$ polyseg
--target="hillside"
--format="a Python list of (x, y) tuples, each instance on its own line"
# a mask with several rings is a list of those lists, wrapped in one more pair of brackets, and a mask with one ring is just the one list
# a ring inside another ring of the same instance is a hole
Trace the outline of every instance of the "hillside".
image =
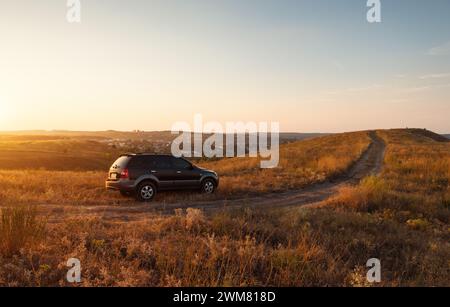
[[(324, 181), (340, 175), (358, 159), (370, 143), (370, 139), (366, 131), (332, 135), (284, 144), (280, 148), (280, 163), (277, 169), (261, 169), (258, 158), (232, 158), (213, 161), (199, 161), (199, 165), (217, 171), (221, 178), (220, 187), (216, 194), (210, 197), (217, 199), (258, 194), (256, 193), (282, 191), (303, 187), (310, 184)], [(46, 154), (38, 161), (36, 153), (26, 152), (28, 159), (24, 159), (26, 153), (21, 153), (20, 159), (11, 155), (7, 155), (8, 159), (3, 162), (16, 167), (26, 165), (25, 169), (18, 169), (0, 170), (0, 184), (7, 188), (0, 192), (0, 204), (2, 198), (4, 202), (23, 201), (29, 203), (90, 204), (115, 202), (119, 201), (127, 203), (132, 200), (119, 198), (115, 193), (107, 193), (104, 189), (104, 182), (107, 171), (110, 165), (106, 156), (102, 157), (101, 146), (92, 147), (85, 161), (81, 157), (77, 158), (85, 169), (81, 169), (74, 157), (66, 156), (62, 153), (55, 154), (56, 148), (61, 148), (59, 142), (50, 142), (45, 148), (54, 150), (52, 154)], [(175, 202), (185, 199), (199, 200), (205, 197), (196, 193), (161, 193), (156, 200), (164, 202)], [(41, 163), (47, 169), (29, 168), (24, 162)], [(39, 180), (30, 180), (30, 178), (46, 178), (45, 185)], [(21, 196), (26, 190), (30, 191), (26, 195), (26, 200)], [(80, 174), (89, 170), (88, 176), (80, 176)], [(58, 166), (57, 171), (51, 169), (53, 165)], [(36, 145), (44, 149), (44, 144), (40, 143)], [(71, 185), (71, 190), (66, 189), (66, 185)], [(68, 167), (61, 170), (61, 165)], [(83, 146), (87, 144), (83, 143), (77, 145)], [(71, 191), (78, 191), (72, 195)], [(105, 167), (99, 170), (101, 165)], [(99, 163), (94, 165), (95, 161)]]
[[(404, 130), (406, 133), (410, 133), (415, 135), (419, 135), (425, 137), (425, 138), (429, 138), (435, 141), (440, 142), (448, 142), (448, 140), (446, 137), (428, 130), (424, 129), (408, 129)], [(404, 131), (400, 129), (401, 130), (392, 130), (395, 131)]]
[[(116, 131), (112, 130), (104, 131), (69, 131), (53, 130), (49, 131), (43, 130), (26, 130), (24, 131), (0, 131), (0, 140), (51, 140), (66, 139), (89, 140), (96, 140), (100, 141), (111, 140), (122, 140), (164, 142), (172, 141), (174, 137), (170, 131)], [(284, 132), (280, 133), (280, 142), (294, 141), (328, 135), (330, 133), (297, 133)], [(206, 138), (208, 134), (203, 137)]]
[[(4, 225), (0, 225), (0, 285), (53, 286), (65, 285), (66, 268), (63, 260), (77, 255), (83, 264), (83, 280), (81, 286), (372, 286), (365, 278), (367, 260), (376, 257), (382, 262), (382, 279), (378, 286), (450, 286), (448, 260), (450, 256), (450, 246), (448, 241), (450, 217), (450, 143), (436, 141), (434, 135), (417, 131), (395, 129), (375, 132), (386, 144), (384, 165), (379, 175), (366, 177), (360, 183), (342, 186), (335, 194), (323, 201), (280, 208), (249, 206), (253, 198), (242, 199), (240, 208), (231, 211), (222, 206), (211, 212), (193, 208), (200, 200), (183, 193), (160, 197), (155, 204), (143, 205), (103, 191), (101, 172), (55, 172), (38, 170), (28, 171), (0, 171), (0, 208)], [(305, 168), (316, 174), (321, 166), (329, 170), (328, 176), (336, 172), (346, 154), (360, 152), (367, 139), (367, 133), (360, 132), (326, 137), (284, 145), (282, 151), (283, 163), (278, 180), (290, 181), (291, 172), (304, 174)], [(243, 159), (245, 163), (236, 165), (236, 160), (208, 162), (221, 170), (223, 177), (235, 173), (237, 182), (258, 182), (260, 175), (250, 160)], [(151, 209), (153, 205), (164, 206), (174, 201), (190, 207), (163, 214)], [(239, 192), (239, 185), (232, 181), (225, 182), (225, 191), (229, 185)], [(266, 177), (264, 189), (271, 190), (274, 181)], [(254, 189), (259, 192), (262, 186), (259, 182)], [(215, 200), (202, 198), (206, 204)], [(274, 194), (273, 201), (276, 205), (278, 194)], [(246, 177), (245, 169), (252, 177)], [(220, 193), (216, 197), (227, 197)]]
[[(176, 137), (168, 131), (158, 132), (122, 132), (116, 131), (94, 132), (70, 131), (17, 131), (0, 133), (0, 169), (35, 169), (58, 170), (107, 170), (120, 153), (132, 152), (169, 153), (171, 141)], [(280, 138), (280, 144), (321, 136), (325, 134), (307, 133), (281, 133)], [(203, 136), (205, 140), (208, 135)]]

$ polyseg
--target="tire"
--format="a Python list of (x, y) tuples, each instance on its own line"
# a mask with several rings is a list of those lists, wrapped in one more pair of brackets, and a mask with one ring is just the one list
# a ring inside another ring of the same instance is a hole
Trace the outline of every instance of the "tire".
[(149, 181), (145, 181), (145, 182), (140, 183), (136, 191), (136, 198), (138, 201), (145, 202), (149, 202), (153, 200), (156, 194), (157, 190), (155, 184)]
[(215, 192), (216, 188), (216, 184), (214, 180), (210, 179), (206, 179), (202, 181), (201, 186), (201, 192), (205, 194), (212, 194)]

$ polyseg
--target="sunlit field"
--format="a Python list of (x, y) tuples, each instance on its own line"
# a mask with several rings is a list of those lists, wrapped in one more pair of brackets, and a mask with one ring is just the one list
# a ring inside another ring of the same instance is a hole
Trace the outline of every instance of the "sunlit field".
[(244, 159), (240, 158), (227, 159), (219, 161), (201, 164), (205, 167), (216, 170), (221, 176), (221, 193), (228, 194), (238, 193), (243, 194), (257, 192), (281, 191), (294, 188), (299, 188), (310, 184), (327, 180), (340, 175), (354, 163), (368, 147), (371, 142), (367, 132), (356, 132), (322, 137), (284, 145), (280, 149), (280, 162), (278, 167), (273, 169), (260, 169), (259, 160), (248, 158)]
[[(370, 139), (366, 132), (358, 132), (323, 137), (282, 145), (280, 155), (280, 166), (275, 169), (260, 169), (258, 159), (250, 158), (241, 158), (225, 159), (213, 162), (199, 162), (200, 165), (217, 171), (221, 177), (220, 187), (217, 193), (209, 198), (219, 198), (241, 196), (262, 192), (272, 192), (293, 189), (338, 176), (354, 162), (368, 146)], [(81, 205), (86, 204), (109, 204), (113, 202), (129, 202), (133, 200), (120, 197), (119, 193), (105, 191), (104, 184), (110, 164), (103, 171), (62, 171), (40, 170), (0, 170), (0, 185), (4, 188), (0, 189), (0, 202), (4, 203), (41, 204), (45, 203)], [(196, 193), (162, 193), (158, 195), (156, 201), (178, 201), (182, 199), (202, 199), (206, 196)], [(54, 159), (54, 155), (49, 155), (48, 160)], [(104, 156), (111, 156), (107, 152)], [(88, 162), (93, 163), (91, 157)], [(86, 147), (82, 148), (86, 153)]]
[(69, 139), (59, 136), (0, 136), (0, 169), (17, 170), (34, 170), (38, 169), (45, 170), (77, 170), (81, 171), (90, 170), (107, 170), (120, 152), (98, 141), (85, 140), (81, 138), (75, 139)]
[[(178, 210), (174, 215), (167, 216), (149, 213), (146, 219), (136, 222), (107, 221), (101, 218), (67, 216), (61, 223), (51, 223), (31, 207), (18, 205), (47, 203), (66, 205), (102, 204), (129, 201), (103, 190), (103, 172), (55, 172), (38, 170), (30, 171), (0, 171), (0, 182), (4, 188), (0, 192), (3, 207), (0, 228), (0, 285), (68, 285), (65, 280), (67, 258), (78, 257), (83, 264), (83, 286), (375, 286), (450, 286), (449, 206), (450, 202), (450, 143), (438, 141), (416, 130), (390, 130), (377, 132), (387, 144), (384, 168), (379, 176), (366, 177), (358, 186), (343, 188), (331, 199), (313, 206), (263, 210), (245, 208), (208, 215), (197, 209)], [(320, 138), (284, 145), (279, 180), (285, 180), (287, 187), (294, 188), (337, 176), (356, 160), (370, 142), (366, 132)], [(252, 178), (256, 181), (254, 191), (271, 191), (273, 182), (269, 181), (264, 186), (254, 160), (240, 166), (230, 160), (205, 163), (208, 167), (217, 168), (224, 178), (225, 188), (216, 197), (231, 195), (240, 188), (240, 184), (225, 180), (231, 173), (249, 169), (242, 182)], [(378, 284), (369, 284), (366, 279), (366, 260), (374, 257), (382, 260), (382, 281)], [(298, 183), (297, 173), (311, 175)], [(160, 197), (185, 197), (181, 195)]]

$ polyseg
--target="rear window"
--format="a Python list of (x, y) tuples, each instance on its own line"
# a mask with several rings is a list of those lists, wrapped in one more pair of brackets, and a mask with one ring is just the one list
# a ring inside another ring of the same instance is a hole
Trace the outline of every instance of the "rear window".
[(130, 159), (131, 158), (127, 156), (123, 156), (121, 157), (120, 157), (114, 162), (112, 167), (119, 168), (125, 168)]

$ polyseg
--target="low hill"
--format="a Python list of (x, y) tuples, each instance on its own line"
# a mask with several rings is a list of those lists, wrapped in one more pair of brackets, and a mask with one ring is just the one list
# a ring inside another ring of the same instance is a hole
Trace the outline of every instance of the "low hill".
[[(171, 142), (175, 136), (168, 131), (156, 132), (122, 132), (116, 131), (94, 132), (66, 131), (20, 131), (0, 134), (0, 169), (36, 169), (59, 170), (104, 170), (108, 168), (119, 154), (126, 152), (142, 152), (169, 153)], [(318, 160), (322, 157), (321, 152), (334, 149), (330, 144), (341, 147), (356, 141), (351, 138), (357, 136), (360, 141), (362, 136), (357, 133), (334, 134), (330, 135), (315, 133), (280, 133), (281, 151), (281, 164), (285, 163), (285, 155), (295, 156), (294, 151), (301, 151)], [(441, 142), (450, 141), (443, 136), (424, 129), (394, 129), (400, 131), (404, 131), (421, 139)], [(210, 165), (219, 169), (240, 168), (247, 162), (247, 168), (258, 165), (258, 161), (241, 159), (235, 160), (224, 159), (221, 163)], [(320, 161), (322, 167), (326, 168), (325, 164), (341, 163), (328, 158), (328, 162)]]
[[(95, 132), (71, 131), (16, 131), (0, 133), (0, 169), (36, 169), (59, 170), (105, 170), (109, 167), (119, 154), (126, 152), (138, 152), (169, 153), (171, 141), (177, 136), (168, 131), (142, 132), (144, 131), (128, 132), (113, 131)], [(280, 133), (280, 143), (288, 143), (326, 135), (317, 133)], [(209, 136), (204, 135), (203, 139)]]
[[(53, 130), (49, 131), (43, 130), (26, 130), (24, 131), (0, 131), (0, 140), (40, 140), (63, 139), (79, 139), (102, 140), (108, 139), (111, 140), (136, 140), (159, 141), (171, 141), (175, 136), (169, 131), (117, 131), (113, 130), (103, 131), (75, 131)], [(310, 133), (282, 132), (280, 135), (280, 140), (284, 141), (292, 141), (306, 139), (321, 136), (329, 135), (329, 133)]]
[[(57, 264), (75, 255), (84, 260), (82, 269), (90, 274), (83, 275), (81, 286), (244, 286), (291, 287), (295, 286), (412, 287), (450, 286), (447, 262), (450, 258), (449, 225), (450, 142), (435, 141), (432, 134), (417, 130), (378, 130), (375, 135), (383, 140), (386, 147), (382, 173), (364, 178), (358, 185), (343, 185), (324, 202), (316, 203), (315, 196), (310, 199), (312, 206), (306, 206), (288, 192), (290, 207), (280, 206), (281, 193), (263, 195), (262, 191), (273, 192), (281, 188), (294, 190), (298, 185), (320, 181), (323, 175), (330, 176), (366, 146), (368, 132), (340, 134), (282, 145), (280, 168), (274, 171), (260, 169), (249, 159), (226, 159), (208, 163), (222, 173), (223, 182), (214, 197), (227, 200), (226, 205), (214, 208), (211, 204), (215, 200), (198, 193), (160, 193), (152, 205), (143, 205), (104, 190), (105, 171), (85, 172), (30, 170), (0, 170), (0, 222), (7, 226), (0, 228), (0, 286), (60, 286), (66, 284), (66, 271)], [(366, 261), (371, 258), (381, 259), (383, 279), (375, 285), (367, 282)], [(242, 208), (230, 210), (228, 206), (233, 200), (223, 193), (243, 195), (243, 189), (258, 192), (256, 196), (238, 200)], [(267, 210), (256, 207), (264, 197), (273, 202), (273, 207)], [(323, 195), (323, 184), (314, 190)], [(165, 210), (171, 205), (179, 210)], [(165, 211), (153, 210), (159, 206)]]
[(406, 133), (407, 132), (417, 135), (423, 136), (431, 139), (438, 142), (446, 142), (450, 141), (446, 137), (428, 130), (424, 129), (406, 129)]

